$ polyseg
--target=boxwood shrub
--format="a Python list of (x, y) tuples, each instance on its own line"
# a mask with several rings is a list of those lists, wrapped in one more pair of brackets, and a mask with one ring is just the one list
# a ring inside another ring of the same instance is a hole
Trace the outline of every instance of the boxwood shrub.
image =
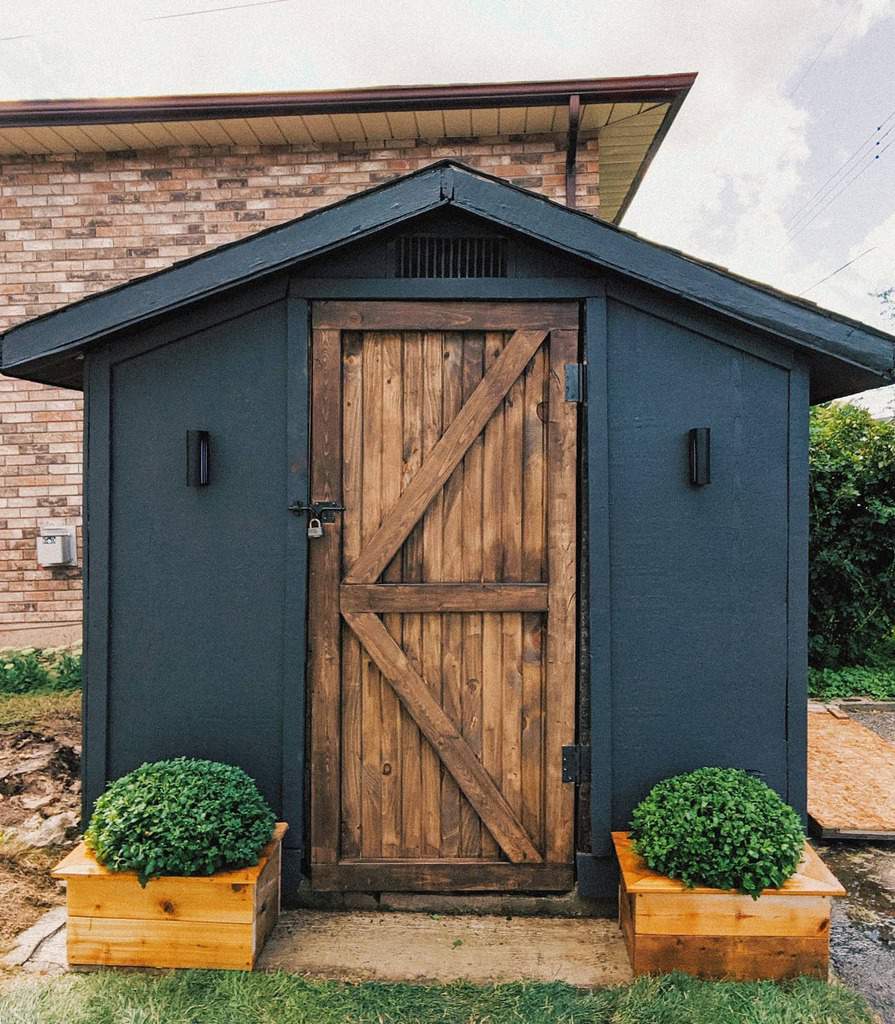
[(692, 887), (698, 885), (728, 890), (735, 889), (757, 898), (765, 888), (778, 887), (792, 875), (801, 858), (805, 837), (798, 814), (761, 780), (739, 769), (708, 767), (660, 781), (632, 813), (631, 832), (635, 848), (650, 868)]
[(102, 864), (113, 871), (137, 871), (142, 884), (152, 877), (162, 875), (208, 875), (223, 869), (245, 867), (255, 864), (272, 835), (275, 817), (251, 778), (237, 766), (183, 757), (144, 765), (110, 784), (98, 801), (85, 834), (85, 842)]

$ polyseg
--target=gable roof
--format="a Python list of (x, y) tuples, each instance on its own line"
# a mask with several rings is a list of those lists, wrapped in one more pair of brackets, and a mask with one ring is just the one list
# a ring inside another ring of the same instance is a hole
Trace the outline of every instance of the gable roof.
[(123, 328), (131, 328), (228, 289), (282, 271), (438, 208), (452, 207), (561, 250), (602, 269), (618, 273), (783, 339), (803, 351), (824, 376), (823, 387), (813, 390), (813, 400), (823, 400), (890, 383), (895, 376), (895, 336), (659, 244), (452, 161), (443, 161), (299, 218), (181, 262), (159, 272), (88, 297), (12, 328), (1, 337), (3, 373), (70, 386), (70, 360), (88, 345)]

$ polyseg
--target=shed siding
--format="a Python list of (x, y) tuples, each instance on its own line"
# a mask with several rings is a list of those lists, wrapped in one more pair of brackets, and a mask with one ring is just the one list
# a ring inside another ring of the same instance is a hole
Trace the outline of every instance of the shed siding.
[[(787, 683), (788, 414), (789, 372), (784, 368), (612, 299), (608, 304), (608, 391), (612, 697), (613, 709), (613, 827), (626, 827), (632, 808), (660, 778), (704, 765), (732, 765), (756, 771), (785, 797), (787, 793), (786, 687)], [(712, 483), (699, 489), (688, 483), (687, 432), (703, 425), (712, 430)]]
[[(291, 566), (285, 554), (289, 525), (286, 464), (287, 327), (284, 301), (276, 303), (118, 361), (112, 367), (109, 647), (108, 774), (112, 779), (146, 761), (183, 754), (241, 764), (257, 781), (264, 794), (278, 809), (282, 807), (282, 685), (291, 667), (283, 663), (284, 609)], [(205, 429), (211, 432), (211, 485), (202, 489), (185, 485), (185, 436), (187, 429)]]

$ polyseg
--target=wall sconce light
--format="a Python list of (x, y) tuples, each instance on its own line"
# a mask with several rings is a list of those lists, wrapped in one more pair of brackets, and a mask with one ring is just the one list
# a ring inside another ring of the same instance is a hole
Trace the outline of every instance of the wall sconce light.
[(208, 431), (200, 430), (189, 430), (186, 435), (187, 475), (187, 485), (193, 487), (205, 486), (209, 484), (210, 475), (210, 436)]
[(701, 428), (694, 428), (689, 431), (689, 461), (690, 483), (695, 486), (703, 486), (711, 483), (711, 466), (710, 462), (711, 448), (710, 428), (705, 427)]

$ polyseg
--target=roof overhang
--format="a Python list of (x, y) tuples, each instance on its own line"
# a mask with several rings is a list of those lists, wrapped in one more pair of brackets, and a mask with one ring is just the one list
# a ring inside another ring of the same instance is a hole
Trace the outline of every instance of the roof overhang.
[(895, 375), (895, 336), (650, 241), (455, 162), (445, 161), (319, 210), (301, 218), (220, 247), (162, 271), (81, 300), (11, 329), (2, 338), (2, 371), (8, 375), (73, 386), (79, 354), (91, 344), (237, 286), (277, 273), (439, 208), (450, 206), (575, 256), (597, 268), (628, 277), (792, 344), (806, 356), (812, 366), (812, 399), (820, 401), (891, 383)]
[(418, 138), (433, 139), (552, 133), (564, 135), (570, 146), (570, 161), (573, 165), (575, 133), (600, 132), (601, 217), (620, 221), (696, 76), (685, 74), (557, 81), (388, 87), (342, 90), (122, 98), (16, 101), (0, 103), (0, 155), (38, 155), (151, 149), (188, 145), (308, 144)]

